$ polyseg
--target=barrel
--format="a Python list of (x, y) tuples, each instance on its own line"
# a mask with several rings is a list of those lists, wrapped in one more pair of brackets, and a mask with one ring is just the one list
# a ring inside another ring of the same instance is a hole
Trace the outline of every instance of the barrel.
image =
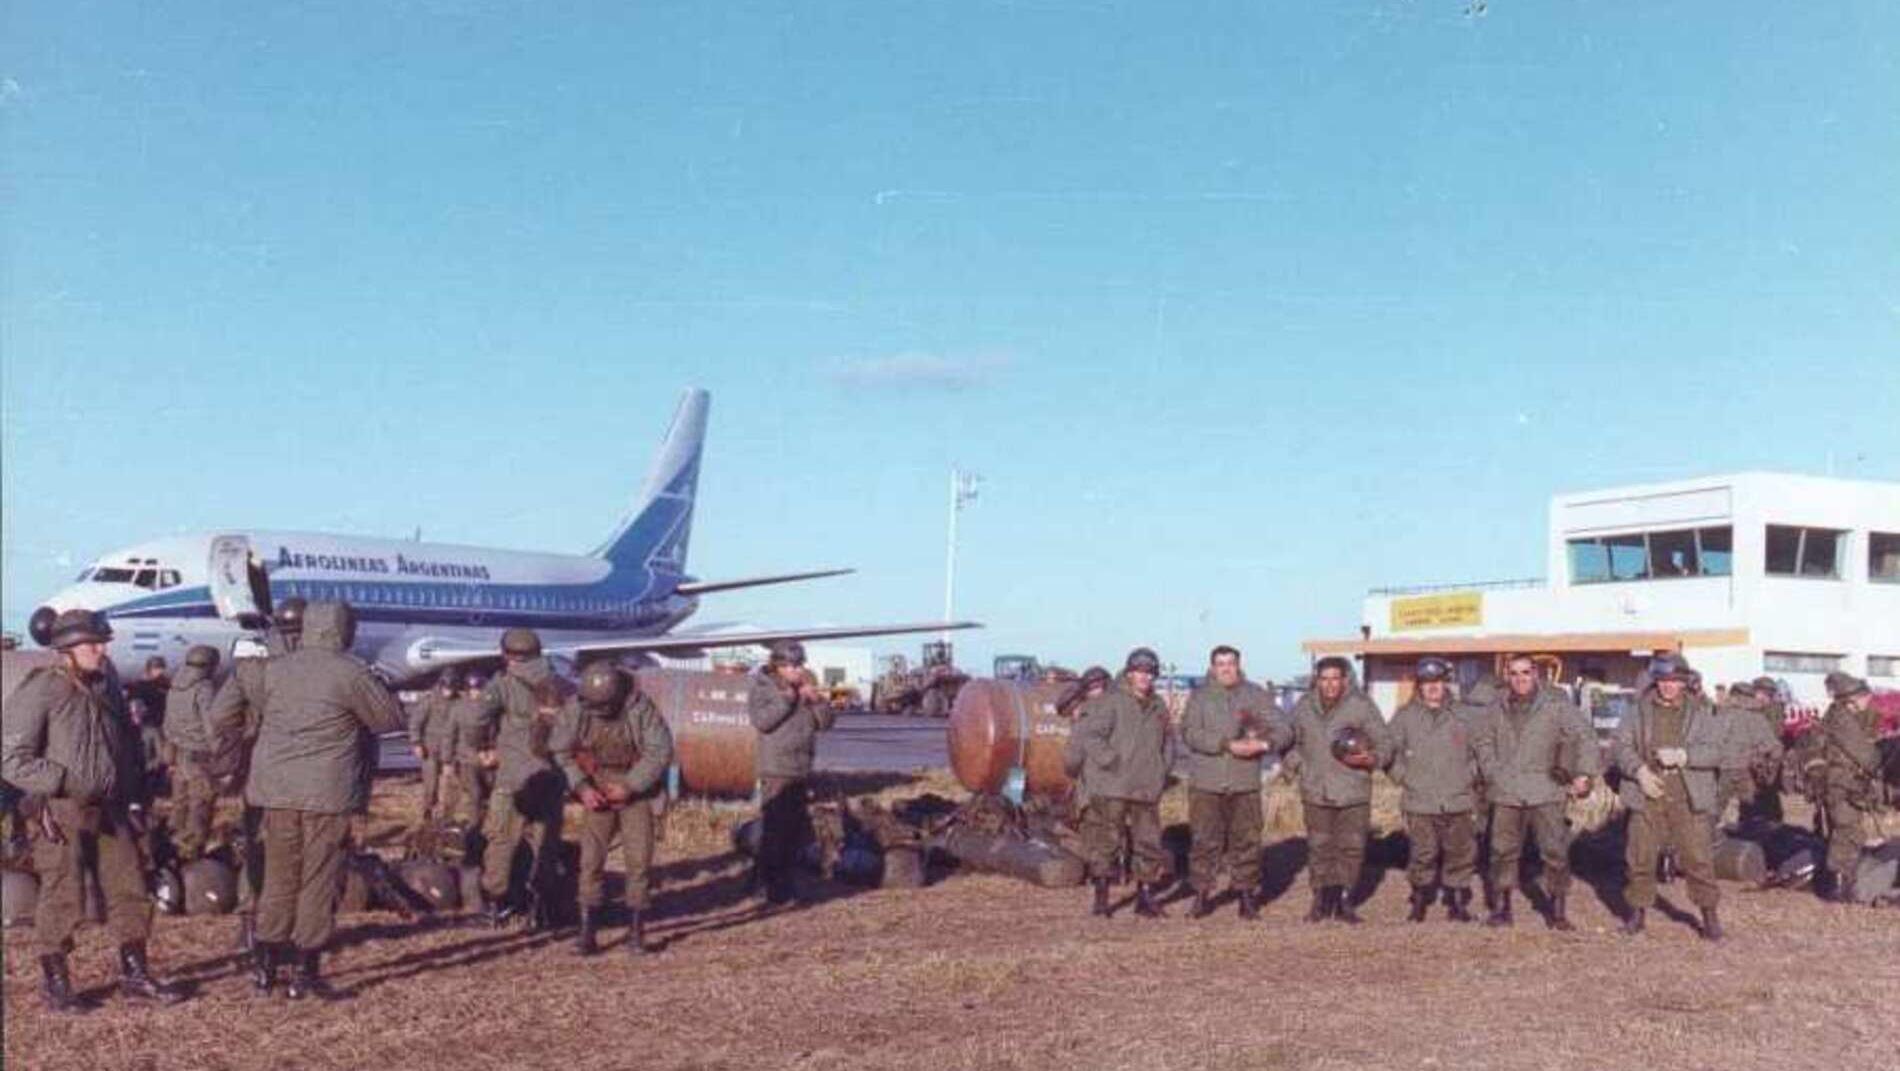
[(651, 668), (636, 672), (642, 691), (653, 699), (673, 732), (679, 794), (715, 797), (751, 797), (755, 787), (757, 735), (749, 719), (747, 701), (750, 677), (727, 673)]
[(1073, 682), (1025, 683), (981, 678), (968, 681), (959, 691), (947, 725), (947, 745), (953, 773), (965, 788), (976, 793), (1003, 792), (1020, 770), (1024, 794), (1047, 797), (1068, 793), (1072, 782), (1063, 767), (1064, 753), (1073, 728), (1070, 720), (1057, 713), (1056, 702), (1073, 686)]
[(1736, 837), (1723, 837), (1715, 841), (1713, 849), (1713, 863), (1716, 876), (1721, 879), (1760, 885), (1766, 883), (1770, 872), (1765, 851), (1759, 844)]

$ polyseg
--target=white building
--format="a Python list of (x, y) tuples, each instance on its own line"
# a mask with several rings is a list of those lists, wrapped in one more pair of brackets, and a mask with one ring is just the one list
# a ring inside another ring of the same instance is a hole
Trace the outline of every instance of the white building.
[(1802, 703), (1825, 703), (1821, 678), (1834, 668), (1865, 676), (1877, 688), (1900, 689), (1900, 484), (1763, 473), (1740, 474), (1554, 496), (1550, 505), (1545, 579), (1374, 591), (1365, 600), (1360, 637), (1305, 642), (1307, 654), (1358, 656), (1374, 697), (1389, 713), (1411, 693), (1410, 671), (1422, 654), (1442, 654), (1458, 662), (1463, 682), (1500, 669), (1503, 655), (1532, 652), (1563, 682), (1592, 678), (1627, 686), (1655, 651), (1682, 651), (1711, 687), (1764, 674), (1784, 680)]

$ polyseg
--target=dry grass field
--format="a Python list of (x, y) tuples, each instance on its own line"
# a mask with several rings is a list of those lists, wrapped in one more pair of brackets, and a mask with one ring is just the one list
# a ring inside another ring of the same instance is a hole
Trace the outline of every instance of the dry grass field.
[[(1301, 842), (1283, 836), (1270, 853), (1270, 886), (1279, 891), (1259, 924), (1241, 924), (1228, 905), (1213, 919), (1140, 921), (1124, 910), (1108, 921), (1087, 918), (1084, 890), (1042, 890), (1001, 877), (954, 874), (921, 891), (862, 891), (810, 882), (806, 906), (769, 914), (742, 894), (743, 868), (727, 850), (727, 831), (745, 812), (687, 805), (669, 817), (654, 938), (665, 950), (638, 963), (621, 954), (617, 929), (600, 959), (576, 960), (567, 936), (488, 930), (446, 920), (410, 927), (385, 914), (345, 916), (329, 973), (353, 998), (333, 1005), (253, 999), (230, 951), (233, 919), (161, 919), (154, 949), (162, 967), (199, 987), (193, 1001), (169, 1010), (129, 1006), (109, 995), (89, 1017), (56, 1020), (40, 1013), (29, 933), (5, 934), (5, 1066), (10, 1069), (352, 1069), (388, 1067), (658, 1069), (855, 1068), (1566, 1068), (1880, 1068), (1900, 1065), (1900, 912), (1830, 907), (1805, 894), (1725, 889), (1729, 941), (1710, 947), (1683, 922), (1657, 918), (1647, 939), (1621, 939), (1602, 899), (1580, 887), (1573, 910), (1580, 932), (1554, 935), (1526, 911), (1514, 931), (1404, 922), (1403, 874), (1386, 870), (1358, 928), (1304, 925), (1305, 882), (1290, 868)], [(371, 840), (394, 844), (414, 789), (400, 780), (380, 786)], [(109, 938), (88, 928), (74, 961), (77, 984), (95, 990), (111, 981)], [(886, 799), (950, 787), (936, 778), (883, 789)]]

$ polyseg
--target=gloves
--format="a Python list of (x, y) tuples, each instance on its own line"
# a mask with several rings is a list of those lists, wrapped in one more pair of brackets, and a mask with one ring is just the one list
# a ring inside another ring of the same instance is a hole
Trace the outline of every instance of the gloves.
[(1636, 779), (1644, 796), (1652, 800), (1662, 799), (1665, 794), (1664, 784), (1660, 776), (1646, 764), (1638, 768), (1636, 775)]
[(579, 801), (585, 809), (592, 811), (600, 811), (606, 808), (605, 798), (602, 793), (589, 784), (578, 789), (577, 796)]
[(1656, 754), (1659, 763), (1669, 770), (1679, 769), (1687, 764), (1687, 754), (1685, 749), (1676, 747), (1658, 748)]

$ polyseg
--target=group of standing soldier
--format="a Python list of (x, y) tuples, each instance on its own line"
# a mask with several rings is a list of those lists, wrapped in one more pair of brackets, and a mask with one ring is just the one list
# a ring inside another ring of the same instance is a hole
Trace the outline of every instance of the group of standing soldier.
[[(1510, 926), (1523, 854), (1533, 845), (1541, 868), (1547, 926), (1569, 932), (1570, 848), (1569, 804), (1600, 790), (1606, 771), (1592, 723), (1564, 692), (1545, 680), (1529, 654), (1507, 659), (1503, 688), (1483, 679), (1457, 699), (1449, 661), (1429, 656), (1416, 665), (1414, 695), (1388, 720), (1354, 681), (1344, 658), (1320, 659), (1309, 692), (1283, 713), (1269, 692), (1245, 678), (1238, 649), (1223, 645), (1211, 651), (1207, 678), (1189, 695), (1178, 734), (1186, 753), (1193, 918), (1211, 914), (1218, 871), (1224, 865), (1244, 919), (1258, 918), (1263, 835), (1262, 774), (1267, 758), (1281, 755), (1297, 783), (1307, 835), (1310, 921), (1359, 922), (1353, 901), (1368, 842), (1373, 771), (1384, 770), (1398, 786), (1409, 849), (1410, 921), (1421, 922), (1440, 896), (1452, 921), (1469, 921), (1483, 842), (1489, 850), (1487, 925)], [(1762, 783), (1763, 769), (1780, 760), (1779, 709), (1759, 681), (1738, 687), (1720, 707), (1702, 696), (1695, 672), (1677, 656), (1659, 656), (1649, 664), (1646, 685), (1615, 733), (1608, 752), (1627, 818), (1624, 934), (1641, 934), (1655, 900), (1659, 860), (1667, 850), (1686, 878), (1702, 938), (1723, 938), (1713, 860), (1717, 820), (1729, 798), (1742, 798), (1745, 816), (1779, 812), (1778, 790)], [(1160, 662), (1152, 650), (1131, 651), (1118, 680), (1094, 669), (1076, 684), (1067, 761), (1081, 811), (1094, 915), (1110, 914), (1109, 891), (1125, 847), (1133, 857), (1138, 917), (1162, 916), (1157, 894), (1167, 869), (1158, 808), (1169, 770), (1169, 713), (1154, 689)], [(1836, 898), (1851, 899), (1855, 857), (1869, 834), (1880, 760), (1866, 682), (1838, 672), (1825, 681), (1833, 702), (1823, 724), (1828, 865)]]

